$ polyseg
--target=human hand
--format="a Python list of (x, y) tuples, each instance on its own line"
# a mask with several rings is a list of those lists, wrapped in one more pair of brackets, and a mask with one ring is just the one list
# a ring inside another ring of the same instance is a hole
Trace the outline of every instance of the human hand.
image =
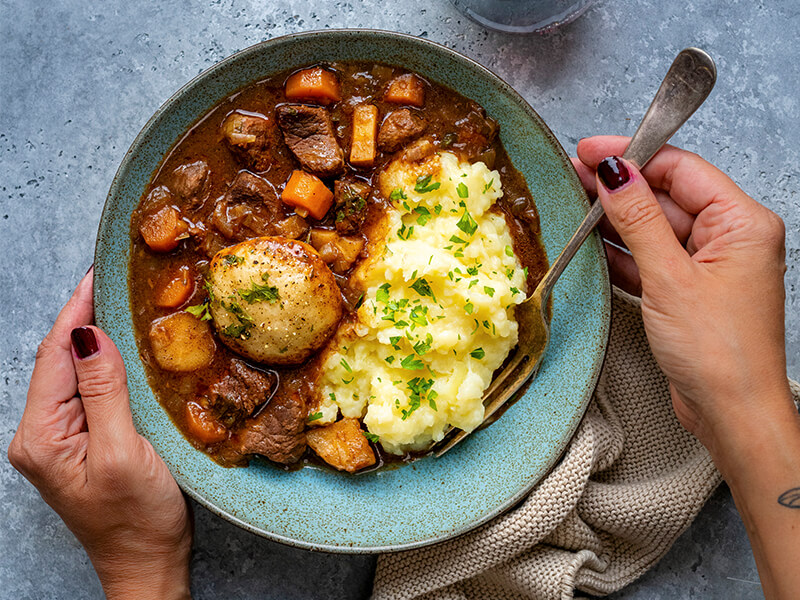
[(574, 164), (587, 191), (601, 200), (609, 221), (601, 228), (606, 238), (629, 249), (632, 255), (607, 244), (613, 282), (629, 292), (641, 294), (644, 325), (655, 358), (669, 379), (674, 409), (681, 423), (714, 452), (718, 435), (725, 435), (731, 422), (749, 423), (758, 415), (792, 408), (787, 380), (784, 341), (784, 225), (779, 217), (746, 195), (721, 171), (694, 154), (667, 145), (640, 171), (630, 162), (604, 158), (622, 154), (630, 138), (602, 136), (581, 140)]
[(93, 319), (92, 296), (92, 271), (81, 282), (39, 348), (22, 420), (8, 450), (9, 461), (38, 489), (42, 497), (57, 513), (84, 546), (96, 570), (108, 598), (190, 598), (188, 565), (192, 534), (192, 525), (186, 501), (162, 460), (149, 443), (136, 432), (131, 417), (124, 364), (115, 344), (99, 329), (89, 326)]

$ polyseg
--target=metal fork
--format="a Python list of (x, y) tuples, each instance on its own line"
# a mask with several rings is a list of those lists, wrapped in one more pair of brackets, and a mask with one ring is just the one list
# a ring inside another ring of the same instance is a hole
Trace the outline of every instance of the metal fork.
[[(519, 337), (516, 352), (501, 372), (496, 375), (484, 394), (485, 413), (483, 423), (487, 422), (538, 370), (550, 337), (550, 325), (547, 316), (547, 304), (555, 283), (604, 214), (601, 202), (595, 201), (584, 220), (528, 299), (517, 306), (515, 312), (519, 326)], [(700, 106), (711, 92), (716, 80), (716, 68), (714, 62), (705, 51), (695, 48), (687, 48), (680, 52), (672, 64), (642, 121), (622, 156), (642, 168)], [(460, 429), (454, 435), (445, 438), (442, 446), (435, 450), (435, 456), (440, 457), (470, 434)]]

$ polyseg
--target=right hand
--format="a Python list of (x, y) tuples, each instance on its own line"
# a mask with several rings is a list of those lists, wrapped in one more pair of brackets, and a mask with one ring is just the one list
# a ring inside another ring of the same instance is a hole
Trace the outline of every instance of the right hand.
[[(786, 407), (792, 407), (786, 375), (784, 312), (785, 233), (782, 219), (744, 193), (729, 177), (695, 154), (666, 145), (641, 172), (632, 163), (618, 159), (629, 174), (628, 180), (613, 173), (613, 156), (622, 154), (630, 138), (605, 136), (581, 139), (574, 162), (585, 188), (601, 200), (608, 219), (603, 236), (630, 250), (631, 255), (607, 244), (614, 283), (633, 293), (641, 292), (643, 321), (655, 359), (669, 379), (674, 408), (679, 421), (712, 451), (733, 420), (743, 425), (760, 415), (786, 414)], [(617, 187), (608, 184), (616, 178)]]

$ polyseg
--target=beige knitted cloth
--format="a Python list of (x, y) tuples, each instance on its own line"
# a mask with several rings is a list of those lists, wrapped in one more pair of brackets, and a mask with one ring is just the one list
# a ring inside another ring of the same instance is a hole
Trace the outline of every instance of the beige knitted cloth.
[[(603, 372), (592, 403), (562, 460), (518, 507), (468, 534), (433, 547), (379, 556), (372, 600), (470, 600), (573, 599), (576, 590), (603, 596), (626, 586), (655, 564), (692, 521), (722, 479), (704, 447), (683, 429), (673, 414), (667, 381), (651, 355), (642, 324), (639, 301), (615, 289), (610, 345)], [(796, 401), (800, 398), (800, 386), (792, 383)]]

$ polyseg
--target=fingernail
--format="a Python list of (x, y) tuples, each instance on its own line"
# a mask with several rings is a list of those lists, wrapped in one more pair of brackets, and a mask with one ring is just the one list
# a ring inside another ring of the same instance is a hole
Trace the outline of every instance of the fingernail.
[(630, 173), (628, 169), (619, 157), (613, 156), (609, 156), (599, 163), (597, 170), (598, 175), (603, 185), (610, 191), (616, 190), (626, 184), (630, 179)]
[(94, 331), (88, 327), (79, 327), (72, 330), (71, 335), (71, 339), (74, 350), (79, 359), (85, 359), (93, 355), (98, 352), (99, 348)]
[(86, 275), (93, 269), (94, 265), (94, 263), (92, 263), (88, 269), (87, 268)]

